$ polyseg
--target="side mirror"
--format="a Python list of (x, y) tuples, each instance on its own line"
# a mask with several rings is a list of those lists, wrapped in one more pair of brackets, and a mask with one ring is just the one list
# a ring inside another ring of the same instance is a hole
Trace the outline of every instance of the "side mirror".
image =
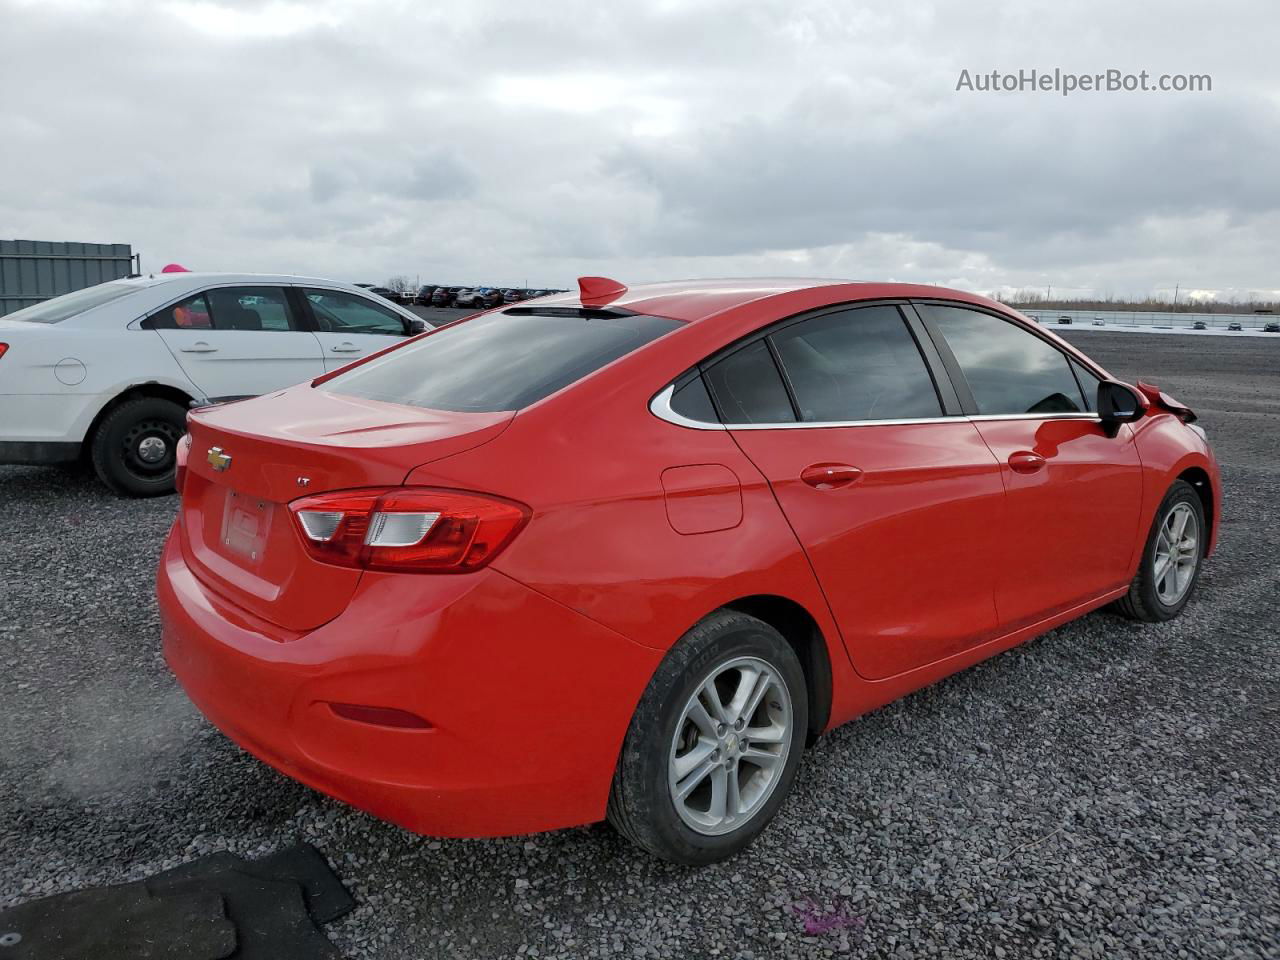
[(424, 333), (430, 328), (428, 323), (424, 319), (418, 318), (407, 320), (408, 331), (408, 335), (412, 336)]
[(1097, 395), (1097, 409), (1106, 435), (1114, 437), (1118, 432), (1120, 424), (1137, 421), (1144, 416), (1149, 406), (1149, 400), (1139, 391), (1130, 385), (1114, 380), (1106, 380), (1099, 383)]

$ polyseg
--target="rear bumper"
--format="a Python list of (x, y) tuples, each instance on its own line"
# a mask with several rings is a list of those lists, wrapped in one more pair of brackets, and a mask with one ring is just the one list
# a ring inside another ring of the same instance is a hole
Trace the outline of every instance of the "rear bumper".
[(0, 441), (0, 464), (21, 465), (48, 465), (72, 462), (78, 459), (82, 445), (78, 442), (54, 441)]
[[(635, 706), (661, 654), (640, 646), (493, 570), (460, 576), (366, 574), (345, 613), (307, 634), (292, 634), (242, 611), (204, 586), (185, 563), (176, 528), (165, 544), (157, 577), (165, 657), (184, 689), (208, 719), (246, 750), (302, 783), (416, 832), (444, 836), (510, 836), (602, 820), (619, 748)], [(428, 730), (387, 727), (338, 717), (328, 705), (335, 702), (405, 710), (430, 722)]]

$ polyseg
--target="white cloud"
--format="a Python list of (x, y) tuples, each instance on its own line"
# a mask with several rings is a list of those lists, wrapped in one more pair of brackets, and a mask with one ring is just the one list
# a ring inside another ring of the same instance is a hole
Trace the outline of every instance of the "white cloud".
[[(153, 266), (174, 259), (205, 269), (285, 270), (375, 281), (397, 273), (444, 281), (566, 285), (579, 273), (614, 273), (626, 279), (776, 273), (938, 281), (983, 290), (1032, 286), (1123, 294), (1174, 287), (1231, 292), (1276, 287), (1274, 255), (1280, 232), (1280, 183), (1271, 172), (1280, 149), (1280, 66), (1269, 48), (1277, 13), (1263, 0), (1167, 3), (1156, 14), (1106, 0), (1077, 3), (846, 3), (841, 0), (601, 4), (584, 0), (548, 0), (535, 7), (495, 1), (423, 4), (405, 0), (177, 0), (156, 4), (136, 0), (0, 0), (0, 131), (0, 223), (8, 236), (132, 243)], [(1213, 73), (1211, 95), (956, 94), (958, 71), (1056, 67)]]

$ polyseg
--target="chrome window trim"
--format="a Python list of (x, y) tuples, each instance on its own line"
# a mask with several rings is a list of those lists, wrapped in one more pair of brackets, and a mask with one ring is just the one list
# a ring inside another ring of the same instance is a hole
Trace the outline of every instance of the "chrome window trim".
[(1038, 413), (986, 415), (975, 414), (967, 417), (971, 422), (985, 422), (1011, 420), (1087, 420), (1101, 422), (1100, 418), (1096, 413), (1084, 412), (1064, 412), (1060, 413)]
[(660, 419), (676, 425), (688, 428), (702, 430), (728, 430), (727, 426), (722, 423), (710, 423), (685, 417), (672, 409), (671, 404), (675, 388), (675, 383), (668, 385), (651, 400), (649, 406), (651, 412)]
[(929, 418), (910, 418), (850, 421), (813, 421), (748, 424), (732, 424), (724, 425), (726, 429), (737, 430), (791, 429), (806, 429), (860, 427), (890, 425), (900, 426), (909, 425), (960, 422), (966, 419), (962, 414)]
[(755, 430), (806, 429), (969, 422), (983, 422), (1031, 420), (1083, 420), (1102, 422), (1096, 413), (1037, 413), (986, 415), (957, 415), (922, 418), (883, 419), (846, 421), (817, 421), (729, 424), (698, 421), (682, 416), (670, 407), (675, 388), (674, 383), (668, 385), (653, 398), (649, 405), (650, 411), (658, 418), (678, 426), (701, 430)]

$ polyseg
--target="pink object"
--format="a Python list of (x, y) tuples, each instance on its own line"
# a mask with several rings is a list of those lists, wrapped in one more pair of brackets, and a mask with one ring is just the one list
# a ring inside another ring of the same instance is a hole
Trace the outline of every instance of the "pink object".
[(161, 273), (175, 273), (190, 272), (188, 268), (176, 263), (170, 263), (162, 268)]

